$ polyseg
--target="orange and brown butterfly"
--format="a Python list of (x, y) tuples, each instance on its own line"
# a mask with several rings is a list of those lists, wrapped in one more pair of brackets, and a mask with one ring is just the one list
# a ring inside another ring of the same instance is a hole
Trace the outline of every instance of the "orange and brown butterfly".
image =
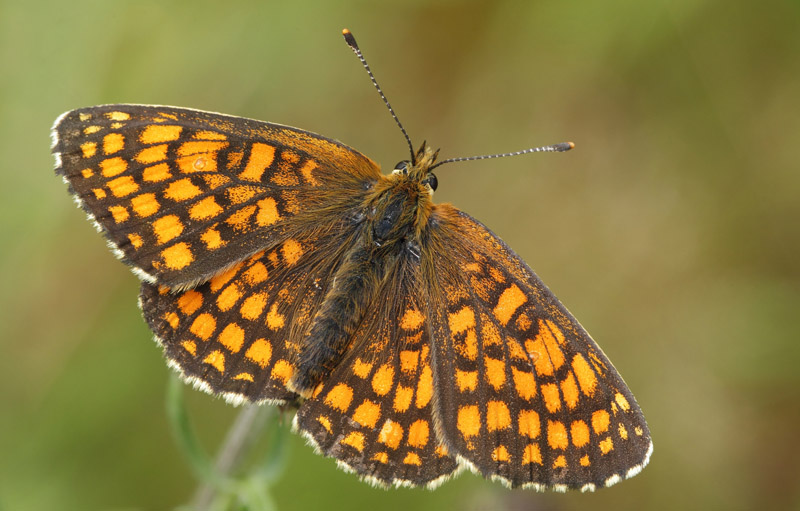
[[(437, 153), (425, 144), (386, 176), (372, 160), (337, 141), (291, 127), (213, 113), (173, 107), (116, 104), (72, 110), (59, 117), (53, 129), (56, 171), (116, 253), (142, 281), (140, 307), (171, 365), (196, 386), (234, 402), (298, 405), (294, 425), (319, 451), (365, 479), (379, 485), (436, 486), (464, 467), (513, 487), (594, 490), (637, 474), (647, 463), (653, 448), (645, 419), (631, 392), (600, 348), (526, 264), (483, 224), (448, 204), (435, 204)], [(563, 151), (573, 146), (568, 143), (523, 151)], [(344, 37), (369, 71), (350, 32)]]

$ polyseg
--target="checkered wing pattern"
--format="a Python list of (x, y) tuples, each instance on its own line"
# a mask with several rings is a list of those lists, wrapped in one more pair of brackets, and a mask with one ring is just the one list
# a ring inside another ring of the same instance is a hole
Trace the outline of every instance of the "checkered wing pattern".
[(647, 462), (653, 446), (645, 420), (631, 392), (599, 347), (530, 269), (511, 249), (479, 222), (447, 205), (434, 207), (429, 249), (435, 256), (435, 264), (425, 271), (425, 280), (431, 283), (429, 309), (434, 367), (436, 413), (442, 426), (441, 439), (452, 455), (485, 476), (497, 478), (514, 487), (523, 486), (561, 490), (577, 488), (589, 491), (637, 474)]
[(108, 239), (116, 254), (145, 281), (183, 289), (201, 283), (247, 257), (315, 228), (313, 223), (323, 213), (346, 216), (348, 208), (356, 207), (366, 184), (380, 178), (379, 168), (365, 156), (337, 142), (298, 129), (252, 120), (182, 108), (138, 105), (108, 105), (69, 111), (57, 119), (53, 131), (57, 170), (68, 183), (72, 194)]
[(379, 297), (370, 308), (351, 342), (347, 357), (316, 390), (313, 397), (300, 407), (294, 425), (325, 455), (336, 458), (340, 465), (381, 486), (436, 486), (459, 469), (457, 462), (448, 452), (437, 435), (433, 409), (435, 392), (429, 323), (419, 290), (424, 288), (419, 281), (419, 266), (405, 259), (388, 277)]

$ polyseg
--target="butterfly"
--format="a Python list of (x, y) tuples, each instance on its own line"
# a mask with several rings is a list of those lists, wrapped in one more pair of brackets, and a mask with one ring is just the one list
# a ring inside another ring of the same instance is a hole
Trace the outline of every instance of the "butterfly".
[[(653, 453), (649, 430), (635, 398), (601, 349), (519, 256), (479, 221), (452, 206), (432, 202), (438, 181), (432, 170), (440, 164), (467, 158), (438, 161), (438, 153), (425, 143), (417, 150), (380, 92), (413, 151), (387, 175), (371, 159), (337, 141), (288, 126), (177, 107), (118, 104), (76, 109), (60, 116), (52, 129), (57, 172), (117, 255), (141, 279), (140, 308), (171, 366), (196, 386), (234, 402), (292, 404), (298, 408), (292, 425), (320, 452), (377, 486), (435, 486), (466, 468), (515, 488), (595, 490), (639, 473)], [(380, 91), (351, 33), (343, 33)], [(522, 152), (567, 150), (572, 144), (559, 144)]]

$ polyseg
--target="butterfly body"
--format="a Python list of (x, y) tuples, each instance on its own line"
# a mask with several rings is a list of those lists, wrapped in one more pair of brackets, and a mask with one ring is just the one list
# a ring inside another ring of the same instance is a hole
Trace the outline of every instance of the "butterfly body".
[(533, 272), (506, 244), (477, 220), (449, 205), (433, 203), (435, 153), (426, 146), (386, 176), (368, 157), (336, 141), (295, 128), (190, 109), (142, 105), (105, 105), (66, 112), (53, 127), (56, 170), (117, 254), (142, 280), (139, 306), (170, 364), (196, 386), (235, 402), (288, 403), (299, 406), (293, 425), (320, 451), (377, 485), (435, 486), (464, 467), (515, 487), (592, 490), (637, 474), (653, 451), (647, 424), (631, 392), (598, 346)]

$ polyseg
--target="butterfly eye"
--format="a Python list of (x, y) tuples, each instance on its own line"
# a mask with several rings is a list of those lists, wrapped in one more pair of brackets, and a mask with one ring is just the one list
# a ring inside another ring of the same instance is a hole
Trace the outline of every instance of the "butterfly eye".
[(393, 171), (393, 174), (397, 174), (402, 173), (403, 175), (407, 175), (409, 170), (410, 162), (406, 160), (405, 160), (396, 164)]
[(438, 185), (438, 180), (435, 174), (431, 173), (429, 173), (426, 178), (422, 181), (422, 184), (426, 184), (426, 185), (430, 186), (431, 190), (434, 191), (437, 189)]

